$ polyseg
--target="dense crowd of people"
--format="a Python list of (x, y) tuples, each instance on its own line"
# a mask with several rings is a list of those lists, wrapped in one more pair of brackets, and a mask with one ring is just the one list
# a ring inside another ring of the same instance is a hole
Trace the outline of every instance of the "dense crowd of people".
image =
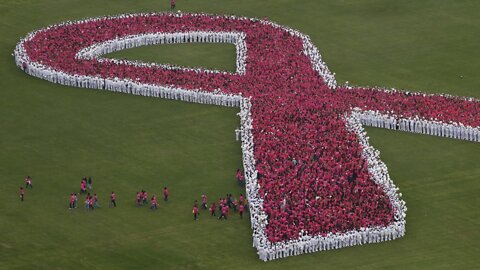
[[(322, 61), (317, 49), (306, 36), (297, 31), (265, 21), (229, 16), (218, 16), (187, 14), (137, 14), (70, 22), (31, 33), (16, 46), (15, 55), (17, 65), (29, 74), (57, 83), (194, 102), (240, 107), (242, 149), (246, 187), (253, 232), (253, 241), (261, 259), (266, 260), (315, 251), (395, 239), (404, 235), (406, 206), (388, 174), (387, 167), (380, 161), (378, 152), (369, 146), (362, 124), (469, 140), (480, 141), (480, 104), (477, 100), (441, 95), (431, 95), (373, 88), (356, 88), (337, 86), (334, 76)], [(237, 73), (219, 72), (207, 72), (203, 70), (99, 58), (101, 53), (150, 44), (182, 42), (228, 42), (237, 44)], [(219, 204), (220, 218), (226, 218), (228, 210)], [(193, 213), (196, 220), (198, 213), (198, 206), (194, 206)]]

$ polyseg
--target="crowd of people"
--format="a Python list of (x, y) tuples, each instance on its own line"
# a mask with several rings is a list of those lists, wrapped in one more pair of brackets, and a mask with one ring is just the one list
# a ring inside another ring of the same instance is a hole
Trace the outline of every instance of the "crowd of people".
[[(299, 32), (267, 21), (229, 16), (214, 16), (199, 14), (136, 14), (69, 22), (31, 33), (16, 46), (15, 57), (17, 65), (29, 74), (54, 82), (81, 87), (95, 88), (142, 95), (229, 106), (239, 106), (240, 110), (242, 151), (246, 189), (253, 232), (253, 242), (262, 261), (314, 251), (395, 239), (404, 235), (406, 206), (388, 174), (387, 166), (379, 160), (379, 152), (370, 147), (362, 124), (475, 141), (480, 141), (480, 101), (473, 99), (453, 97), (448, 95), (431, 95), (373, 88), (355, 88), (337, 85), (334, 76), (322, 61), (319, 53), (308, 37)], [(205, 72), (204, 70), (145, 64), (120, 60), (98, 59), (100, 52), (150, 44), (156, 40), (160, 43), (197, 42), (235, 42), (237, 47), (237, 73), (219, 72)], [(218, 204), (219, 218), (227, 219), (229, 206), (223, 202)], [(229, 33), (241, 33), (242, 42), (234, 40)], [(198, 217), (199, 210), (196, 204), (193, 209), (194, 219)]]

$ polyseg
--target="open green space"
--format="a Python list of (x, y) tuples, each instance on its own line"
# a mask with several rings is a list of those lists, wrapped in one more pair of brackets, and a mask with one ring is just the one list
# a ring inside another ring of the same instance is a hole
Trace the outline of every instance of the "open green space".
[(145, 46), (124, 50), (108, 54), (104, 57), (115, 59), (122, 59), (139, 61), (145, 63), (159, 63), (191, 68), (201, 68), (206, 69), (232, 72), (236, 72), (236, 65), (235, 61), (236, 51), (234, 44), (208, 43), (187, 43), (185, 44), (168, 44)]
[[(198, 222), (192, 221), (191, 206), (205, 192), (212, 201), (227, 193), (244, 193), (234, 180), (234, 172), (241, 164), (240, 144), (234, 140), (234, 129), (240, 124), (235, 109), (126, 95), (56, 85), (27, 75), (15, 67), (12, 55), (15, 44), (30, 31), (68, 20), (124, 13), (162, 11), (169, 10), (169, 1), (85, 0), (2, 0), (0, 4), (0, 247), (0, 269), (304, 269), (476, 269), (480, 264), (480, 164), (480, 144), (371, 128), (367, 129), (373, 146), (379, 149), (395, 183), (400, 189), (407, 204), (407, 232), (404, 238), (389, 242), (293, 257), (266, 263), (261, 262), (252, 247), (250, 221), (233, 215), (229, 221), (220, 222), (202, 213)], [(383, 0), (336, 1), (248, 0), (177, 0), (177, 8), (185, 12), (202, 12), (266, 18), (309, 34), (339, 81), (357, 85), (374, 85), (432, 92), (441, 92), (480, 98), (480, 49), (480, 2), (446, 0), (405, 1)], [(230, 45), (187, 44), (145, 47), (114, 53), (115, 57), (185, 66), (233, 71), (235, 67), (234, 47)], [(93, 177), (95, 191), (99, 196), (102, 209), (87, 213), (82, 208), (68, 211), (69, 193), (78, 191), (81, 176)], [(165, 184), (171, 190), (171, 200), (155, 212), (134, 206), (135, 191), (145, 189), (150, 193), (160, 193)], [(27, 191), (25, 203), (18, 200), (18, 189), (26, 175), (32, 175), (34, 188)], [(107, 204), (108, 195), (112, 190), (118, 194), (118, 208), (110, 209)]]

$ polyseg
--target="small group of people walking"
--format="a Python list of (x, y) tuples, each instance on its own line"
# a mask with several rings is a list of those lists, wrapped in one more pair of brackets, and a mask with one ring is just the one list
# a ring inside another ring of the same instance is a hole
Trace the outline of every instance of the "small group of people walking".
[[(243, 218), (243, 214), (248, 208), (248, 203), (245, 197), (241, 193), (238, 199), (238, 201), (231, 193), (226, 195), (224, 198), (220, 198), (217, 204), (214, 200), (209, 208), (208, 203), (208, 199), (207, 195), (203, 194), (201, 196), (201, 209), (210, 211), (210, 217), (217, 217), (217, 208), (218, 210), (218, 220), (227, 220), (231, 209), (239, 214), (240, 218)], [(197, 200), (195, 200), (192, 211), (194, 220), (197, 221), (200, 213)]]
[[(142, 206), (147, 205), (148, 201), (148, 193), (144, 190), (141, 191), (136, 193), (136, 199), (135, 201), (137, 206)], [(159, 205), (158, 202), (156, 193), (151, 197), (150, 202), (150, 209), (153, 210), (157, 210)], [(168, 200), (169, 195), (169, 191), (167, 187), (165, 186), (163, 190), (163, 198), (166, 203)]]
[[(241, 193), (238, 200), (230, 193), (223, 198), (220, 198), (216, 204), (215, 200), (209, 207), (207, 195), (203, 194), (201, 196), (201, 209), (210, 211), (210, 217), (217, 217), (217, 209), (218, 211), (218, 220), (227, 220), (231, 209), (242, 218), (244, 213), (248, 208), (248, 203), (246, 198)], [(78, 208), (78, 195), (84, 194), (86, 194), (84, 205), (84, 209), (87, 211), (91, 211), (100, 208), (99, 200), (97, 194), (93, 192), (93, 197), (90, 192), (93, 190), (93, 185), (92, 176), (87, 177), (82, 177), (80, 184), (80, 190), (79, 194), (75, 192), (71, 193), (69, 199), (69, 210)], [(148, 194), (146, 190), (136, 191), (135, 205), (140, 206), (148, 205)], [(32, 179), (29, 175), (24, 179), (25, 187), (20, 187), (19, 195), (22, 202), (24, 201), (25, 195), (25, 190), (33, 188)], [(117, 195), (113, 190), (109, 197), (109, 208), (117, 207)], [(157, 196), (155, 193), (150, 199), (150, 210), (157, 210), (159, 206)], [(200, 212), (197, 199), (195, 200), (192, 212), (195, 221), (198, 219)], [(169, 199), (170, 194), (169, 189), (165, 186), (162, 191), (163, 195), (163, 199), (166, 203)], [(237, 170), (236, 177), (237, 182), (241, 183), (244, 179), (240, 170)]]
[(32, 178), (30, 176), (26, 176), (24, 180), (25, 186), (25, 188), (22, 187), (22, 185), (19, 189), (19, 197), (22, 202), (23, 202), (25, 197), (25, 193), (26, 189), (32, 189), (33, 187), (32, 182)]

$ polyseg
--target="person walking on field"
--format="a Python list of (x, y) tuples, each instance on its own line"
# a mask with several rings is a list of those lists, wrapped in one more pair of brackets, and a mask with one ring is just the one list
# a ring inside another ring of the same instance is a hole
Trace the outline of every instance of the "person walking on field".
[(70, 196), (69, 206), (69, 210), (70, 209), (76, 208), (75, 207), (76, 196), (75, 196), (73, 192)]
[(100, 206), (98, 202), (98, 198), (96, 194), (94, 194), (93, 199), (93, 207), (96, 208), (100, 208)]
[(197, 205), (195, 205), (193, 206), (193, 210), (192, 212), (194, 217), (194, 221), (196, 221), (198, 218), (198, 213), (199, 211)]
[(157, 201), (157, 199), (155, 195), (153, 195), (151, 199), (151, 210), (156, 210), (158, 206)]
[(175, 9), (176, 5), (176, 0), (170, 0), (171, 10), (172, 13)]
[(201, 195), (202, 201), (202, 207), (205, 211), (208, 207), (207, 204), (207, 196), (204, 194)]
[(92, 179), (89, 175), (88, 179), (87, 184), (88, 189), (91, 190), (93, 189), (93, 186)]
[(165, 186), (163, 190), (164, 201), (168, 201), (169, 193), (169, 191), (167, 187)]
[(110, 197), (110, 208), (112, 207), (116, 207), (116, 195), (112, 190)]
[(239, 214), (241, 219), (243, 219), (244, 206), (245, 205), (241, 204), (239, 206)]
[(25, 191), (23, 187), (20, 187), (19, 196), (21, 201), (23, 202), (24, 201), (24, 197)]
[(27, 176), (24, 181), (25, 183), (25, 189), (32, 188), (33, 188), (32, 182), (32, 178), (29, 176)]
[(216, 212), (216, 205), (214, 201), (210, 207), (210, 210), (211, 216), (216, 216), (215, 210)]

